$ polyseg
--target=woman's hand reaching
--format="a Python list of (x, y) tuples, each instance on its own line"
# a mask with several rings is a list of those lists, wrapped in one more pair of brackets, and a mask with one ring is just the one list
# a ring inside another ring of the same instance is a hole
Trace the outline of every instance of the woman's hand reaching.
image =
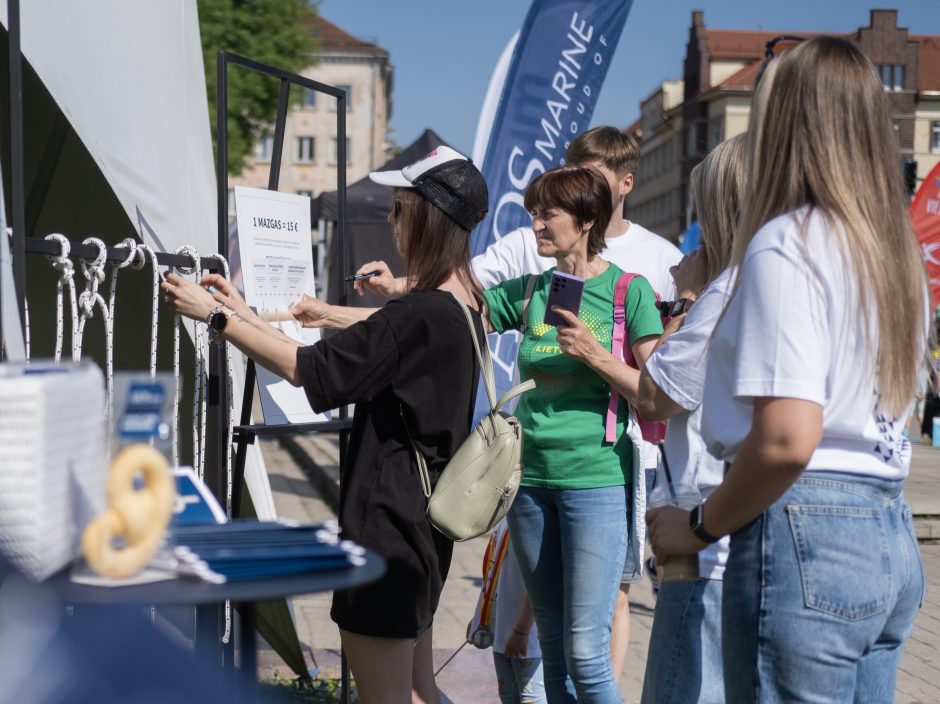
[(250, 320), (255, 314), (247, 305), (235, 286), (219, 274), (208, 274), (201, 278), (200, 285), (209, 292), (218, 303), (223, 303), (243, 320)]
[(403, 280), (394, 277), (387, 264), (383, 261), (372, 261), (361, 265), (355, 273), (359, 275), (377, 271), (378, 275), (354, 282), (354, 287), (361, 297), (366, 291), (389, 298), (397, 298), (407, 293)]
[(304, 328), (318, 328), (329, 327), (330, 310), (331, 306), (320, 299), (304, 294), (301, 300), (291, 310), (292, 315)]
[(200, 322), (206, 322), (208, 315), (218, 303), (206, 289), (173, 273), (167, 273), (161, 287), (164, 292), (164, 302), (170, 306), (176, 313)]

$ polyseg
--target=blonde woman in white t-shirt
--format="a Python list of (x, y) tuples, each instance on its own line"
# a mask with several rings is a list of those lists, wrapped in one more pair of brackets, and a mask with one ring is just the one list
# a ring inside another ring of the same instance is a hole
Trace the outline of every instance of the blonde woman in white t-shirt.
[(901, 495), (910, 460), (910, 446), (902, 434), (926, 345), (928, 293), (922, 259), (907, 218), (891, 111), (873, 65), (849, 40), (819, 36), (787, 50), (771, 61), (754, 97), (749, 179), (734, 256), (740, 273), (709, 349), (701, 431), (710, 452), (729, 464), (723, 484), (696, 510), (656, 509), (648, 513), (652, 546), (658, 557), (698, 551), (721, 536), (731, 534), (730, 556), (725, 570), (722, 633), (726, 696), (729, 702), (893, 702), (895, 671), (924, 592), (924, 577), (909, 511)]

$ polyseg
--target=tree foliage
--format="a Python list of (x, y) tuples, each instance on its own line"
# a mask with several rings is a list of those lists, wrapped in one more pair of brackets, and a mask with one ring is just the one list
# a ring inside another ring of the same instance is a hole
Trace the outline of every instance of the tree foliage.
[[(217, 51), (226, 50), (256, 61), (297, 73), (315, 62), (316, 42), (310, 32), (312, 18), (316, 13), (315, 3), (305, 0), (198, 0), (198, 10), (210, 112), (210, 122), (216, 154), (216, 123)], [(271, 129), (276, 116), (279, 91), (279, 80), (239, 66), (228, 65), (228, 156), (229, 174), (237, 175), (244, 169), (246, 157), (261, 134)], [(295, 88), (291, 91), (292, 102), (300, 99), (300, 91)]]

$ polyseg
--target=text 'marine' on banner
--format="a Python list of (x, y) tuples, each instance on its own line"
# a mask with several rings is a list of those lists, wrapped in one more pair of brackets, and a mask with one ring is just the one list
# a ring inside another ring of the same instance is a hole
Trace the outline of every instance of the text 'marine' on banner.
[(534, 0), (524, 21), (511, 61), (493, 122), (481, 170), (489, 187), (489, 212), (472, 236), (472, 254), (480, 254), (490, 244), (516, 228), (529, 225), (531, 221), (523, 206), (524, 190), (534, 178), (548, 169), (563, 163), (565, 151), (571, 140), (588, 128), (600, 91), (633, 0)]

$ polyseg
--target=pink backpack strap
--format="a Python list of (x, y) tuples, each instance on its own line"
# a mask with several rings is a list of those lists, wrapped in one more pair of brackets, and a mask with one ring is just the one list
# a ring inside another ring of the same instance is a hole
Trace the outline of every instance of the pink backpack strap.
[[(626, 332), (625, 302), (630, 283), (636, 275), (631, 273), (625, 273), (618, 279), (614, 289), (613, 325), (611, 353), (617, 359), (623, 359), (629, 366), (636, 367), (636, 366), (629, 340), (625, 346)], [(605, 441), (610, 442), (616, 442), (617, 411), (619, 406), (620, 394), (612, 384), (605, 428)]]
[[(617, 281), (614, 291), (614, 320), (611, 353), (617, 359), (623, 359), (628, 366), (638, 369), (626, 331), (625, 304), (630, 283), (638, 275), (631, 273), (624, 273)], [(612, 384), (605, 426), (605, 441), (613, 443), (617, 441), (616, 426), (620, 394)], [(639, 426), (644, 440), (654, 444), (661, 442), (665, 435), (666, 423), (646, 421), (638, 417)], [(660, 300), (657, 292), (656, 299)]]

